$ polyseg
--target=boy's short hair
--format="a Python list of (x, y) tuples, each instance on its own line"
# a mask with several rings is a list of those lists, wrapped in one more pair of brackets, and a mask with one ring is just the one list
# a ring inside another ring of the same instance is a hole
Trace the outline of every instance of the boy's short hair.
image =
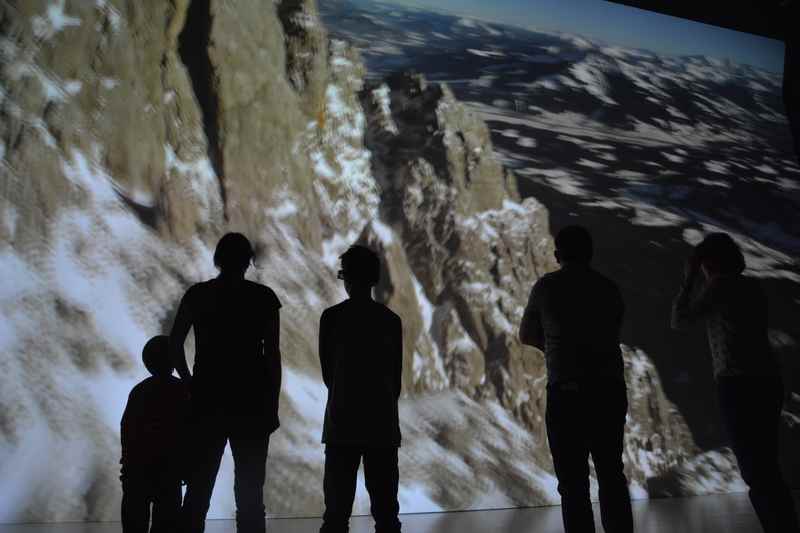
[(214, 255), (214, 265), (221, 270), (245, 270), (251, 263), (255, 255), (254, 250), (250, 242), (244, 234), (234, 232), (225, 234), (217, 244)]
[(561, 261), (567, 261), (583, 263), (590, 263), (593, 256), (593, 243), (591, 235), (585, 227), (577, 225), (572, 225), (564, 228), (559, 231), (555, 239), (555, 245)]
[(170, 358), (169, 337), (165, 335), (158, 335), (150, 339), (143, 348), (142, 355), (143, 362), (148, 371), (155, 376), (171, 375), (174, 369), (174, 366)]
[(740, 247), (727, 233), (718, 232), (709, 234), (695, 249), (695, 256), (698, 261), (714, 270), (724, 274), (740, 274), (746, 269), (745, 259)]
[(341, 278), (349, 282), (361, 285), (372, 286), (377, 285), (380, 279), (380, 261), (378, 256), (373, 250), (361, 245), (353, 245), (343, 254), (340, 257), (342, 268), (340, 275)]

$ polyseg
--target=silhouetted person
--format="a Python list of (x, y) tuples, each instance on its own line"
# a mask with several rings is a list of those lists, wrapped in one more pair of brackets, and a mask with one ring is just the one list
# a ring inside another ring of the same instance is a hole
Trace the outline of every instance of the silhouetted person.
[[(279, 427), (278, 413), (281, 373), (279, 342), (279, 300), (270, 288), (245, 279), (244, 275), (254, 256), (250, 242), (241, 234), (229, 233), (218, 242), (213, 261), (221, 272), (217, 278), (191, 286), (182, 299), (171, 334), (171, 348), (178, 373), (190, 386), (192, 398), (192, 467), (181, 515), (181, 525), (185, 533), (203, 532), (212, 492), (226, 443), (230, 443), (234, 464), (237, 531), (241, 533), (265, 532), (265, 510), (263, 500), (266, 461), (270, 434)], [(194, 329), (195, 343), (194, 375), (190, 374), (183, 349), (184, 342), (190, 328)]]
[[(181, 460), (181, 448), (189, 407), (189, 398), (186, 389), (174, 375), (169, 353), (169, 338), (165, 336), (155, 336), (145, 345), (142, 356), (145, 366), (152, 375), (135, 386), (130, 393), (121, 423), (122, 470), (121, 475), (123, 494), (121, 509), (123, 533), (171, 533), (175, 531), (181, 502), (181, 481), (183, 470)], [(150, 524), (152, 504), (152, 525)]]
[(328, 393), (322, 440), (326, 445), (324, 480), (325, 513), (321, 533), (343, 533), (348, 531), (356, 487), (357, 471), (363, 457), (365, 483), (370, 496), (372, 514), (375, 520), (377, 533), (394, 533), (400, 531), (398, 492), (398, 449), (401, 439), (398, 416), (398, 399), (401, 391), (402, 369), (402, 323), (400, 318), (386, 307), (372, 299), (372, 287), (379, 282), (380, 266), (377, 254), (362, 246), (353, 246), (341, 256), (341, 269), (338, 277), (343, 280), (349, 299), (324, 311), (320, 321), (319, 354), (323, 377)]
[(672, 325), (675, 329), (699, 320), (705, 319), (722, 417), (743, 478), (749, 487), (750, 499), (765, 532), (797, 533), (798, 525), (791, 494), (782, 476), (778, 461), (778, 432), (784, 392), (779, 365), (768, 340), (768, 313), (766, 296), (756, 280), (743, 275), (746, 264), (741, 250), (728, 234), (714, 233), (707, 236), (696, 248), (686, 267), (684, 280), (673, 304)]
[(620, 345), (620, 333), (625, 308), (619, 290), (615, 283), (592, 269), (593, 244), (589, 232), (581, 226), (569, 226), (560, 231), (556, 238), (556, 258), (561, 267), (558, 271), (545, 275), (534, 284), (519, 331), (521, 343), (539, 348), (545, 355), (548, 375), (546, 421), (548, 439), (561, 498), (564, 527), (567, 533), (595, 531), (589, 488), (588, 456), (592, 456), (598, 480), (602, 523), (606, 533), (632, 532), (633, 528), (630, 498), (622, 461), (624, 428), (628, 405)]

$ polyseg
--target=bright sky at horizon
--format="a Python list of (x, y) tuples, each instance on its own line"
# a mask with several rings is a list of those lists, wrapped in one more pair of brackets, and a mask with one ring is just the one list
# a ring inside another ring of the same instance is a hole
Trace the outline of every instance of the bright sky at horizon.
[(615, 45), (646, 49), (658, 53), (672, 55), (704, 55), (760, 67), (776, 73), (783, 73), (784, 43), (780, 41), (643, 10), (602, 0), (494, 0), (490, 2), (483, 0), (380, 0), (385, 3), (447, 11), (455, 14), (535, 29), (574, 33)]

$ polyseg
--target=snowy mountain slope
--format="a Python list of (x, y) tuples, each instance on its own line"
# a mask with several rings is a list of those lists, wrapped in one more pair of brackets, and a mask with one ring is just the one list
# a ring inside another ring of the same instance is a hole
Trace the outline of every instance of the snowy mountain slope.
[[(347, 42), (329, 39), (312, 1), (283, 1), (265, 12), (262, 2), (98, 2), (86, 4), (42, 1), (3, 4), (0, 144), (0, 268), (10, 282), (0, 291), (0, 480), (0, 521), (109, 520), (118, 517), (118, 424), (128, 390), (144, 375), (138, 354), (147, 337), (167, 331), (179, 297), (189, 284), (213, 276), (212, 250), (217, 238), (228, 229), (247, 232), (259, 252), (252, 278), (272, 285), (282, 300), (282, 347), (285, 371), (281, 410), (283, 426), (273, 438), (266, 491), (269, 513), (278, 516), (318, 515), (321, 510), (321, 419), (325, 396), (316, 358), (316, 322), (322, 309), (344, 297), (335, 276), (338, 255), (356, 239), (379, 249), (387, 272), (377, 294), (404, 317), (406, 340), (401, 497), (404, 512), (554, 502), (555, 492), (543, 431), (543, 361), (537, 352), (521, 348), (514, 334), (531, 283), (554, 266), (547, 210), (535, 198), (522, 199), (515, 178), (495, 159), (490, 129), (445, 87), (414, 76), (376, 80)], [(629, 469), (637, 496), (643, 496), (650, 476), (669, 476), (673, 466), (696, 451), (686, 427), (662, 392), (658, 376), (641, 351), (626, 350), (632, 393)], [(232, 464), (226, 455), (213, 501), (213, 517), (232, 517)], [(356, 511), (368, 509), (360, 491)]]

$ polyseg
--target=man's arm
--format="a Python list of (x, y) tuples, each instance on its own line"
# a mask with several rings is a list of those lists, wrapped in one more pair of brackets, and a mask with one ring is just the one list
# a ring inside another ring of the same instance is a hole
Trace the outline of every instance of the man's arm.
[(327, 310), (322, 313), (320, 320), (319, 335), (319, 356), (323, 380), (326, 386), (330, 389), (332, 382), (332, 367), (333, 361), (331, 360), (332, 356), (330, 348), (331, 338), (330, 323), (330, 316)]
[(395, 336), (394, 345), (394, 357), (395, 365), (394, 369), (395, 375), (395, 397), (399, 399), (402, 391), (403, 356), (403, 338), (402, 321), (398, 316), (396, 330), (394, 336)]
[(185, 382), (189, 382), (192, 378), (185, 356), (184, 344), (189, 331), (193, 324), (191, 297), (191, 289), (183, 296), (176, 315), (170, 335), (170, 356), (174, 366), (179, 375)]
[(136, 429), (139, 423), (141, 409), (138, 395), (135, 387), (129, 395), (120, 425), (121, 453), (121, 463), (126, 464), (130, 459), (130, 453), (137, 433)]
[(519, 331), (519, 339), (523, 344), (533, 346), (542, 351), (545, 350), (544, 332), (542, 327), (540, 314), (538, 308), (537, 293), (539, 289), (539, 283), (537, 282), (531, 291), (528, 302), (524, 312)]
[(623, 297), (621, 292), (618, 286), (615, 286), (615, 296), (616, 300), (615, 305), (615, 325), (618, 339), (620, 338), (625, 316), (625, 305)]
[(280, 313), (278, 308), (271, 312), (273, 316), (270, 319), (264, 348), (268, 371), (270, 392), (272, 395), (273, 405), (278, 408), (282, 381), (282, 367), (280, 347)]

